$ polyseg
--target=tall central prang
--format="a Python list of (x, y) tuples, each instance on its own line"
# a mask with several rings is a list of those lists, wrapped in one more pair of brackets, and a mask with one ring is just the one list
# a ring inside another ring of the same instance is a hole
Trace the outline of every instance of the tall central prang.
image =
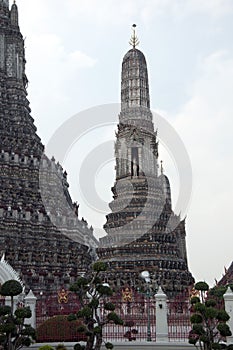
[(153, 278), (165, 291), (169, 296), (173, 296), (182, 291), (192, 286), (194, 281), (187, 265), (185, 222), (172, 212), (171, 193), (169, 180), (163, 173), (163, 168), (158, 175), (158, 149), (157, 134), (154, 130), (153, 117), (150, 107), (150, 99), (147, 66), (144, 54), (136, 48), (139, 43), (135, 33), (135, 24), (130, 42), (132, 47), (123, 58), (121, 81), (121, 109), (115, 146), (116, 170), (116, 180), (112, 189), (113, 195), (113, 201), (109, 204), (111, 211), (107, 216), (107, 221), (104, 226), (107, 235), (101, 239), (101, 246), (98, 250), (98, 256), (103, 261), (107, 261), (110, 268), (106, 278), (115, 288), (136, 287), (140, 281), (140, 272), (147, 269)]

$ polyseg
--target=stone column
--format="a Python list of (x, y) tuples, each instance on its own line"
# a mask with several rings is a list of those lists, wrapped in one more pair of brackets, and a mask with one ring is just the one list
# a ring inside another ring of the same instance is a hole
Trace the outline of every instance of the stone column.
[(230, 318), (228, 322), (227, 323), (229, 326), (232, 333), (232, 336), (228, 337), (227, 338), (227, 343), (233, 343), (233, 297), (233, 293), (230, 287), (228, 287), (228, 288), (224, 295), (223, 294), (225, 305), (225, 311), (229, 314)]
[(168, 342), (168, 329), (167, 310), (167, 297), (160, 286), (156, 295), (155, 294), (156, 306), (156, 342)]
[(30, 325), (34, 328), (36, 328), (36, 301), (37, 299), (31, 290), (30, 290), (26, 297), (25, 298), (25, 305), (26, 307), (30, 307), (32, 314), (31, 318), (29, 319), (25, 319), (25, 324), (29, 324)]

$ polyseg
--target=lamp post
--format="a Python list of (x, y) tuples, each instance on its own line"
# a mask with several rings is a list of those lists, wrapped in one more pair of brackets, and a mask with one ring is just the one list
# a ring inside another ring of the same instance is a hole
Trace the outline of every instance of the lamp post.
[(150, 305), (150, 298), (154, 295), (154, 291), (152, 288), (151, 282), (150, 275), (148, 271), (143, 271), (142, 273), (141, 271), (140, 277), (144, 280), (146, 285), (146, 289), (145, 292), (141, 292), (147, 297), (148, 301), (147, 306), (147, 341), (152, 341), (151, 336), (151, 324)]

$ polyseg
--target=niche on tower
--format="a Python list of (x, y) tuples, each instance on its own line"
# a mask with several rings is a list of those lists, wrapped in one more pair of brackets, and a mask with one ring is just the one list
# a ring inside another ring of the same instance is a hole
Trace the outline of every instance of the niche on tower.
[(134, 177), (138, 177), (139, 175), (139, 156), (138, 147), (132, 147), (131, 150), (131, 176)]

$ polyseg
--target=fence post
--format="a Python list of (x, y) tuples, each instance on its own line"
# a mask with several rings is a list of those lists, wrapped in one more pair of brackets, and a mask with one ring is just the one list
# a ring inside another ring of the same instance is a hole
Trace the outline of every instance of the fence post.
[(32, 314), (31, 318), (25, 320), (25, 323), (31, 325), (34, 329), (36, 326), (36, 301), (37, 299), (31, 290), (30, 290), (28, 294), (27, 295), (24, 300), (25, 300), (25, 306), (29, 306), (31, 310)]
[(156, 304), (156, 341), (159, 342), (168, 342), (168, 328), (167, 309), (167, 297), (160, 286), (155, 296)]
[[(13, 313), (17, 308), (17, 306), (18, 296), (15, 296), (13, 299)], [(7, 306), (11, 306), (11, 298), (10, 296), (6, 296), (5, 299), (5, 305)]]
[(227, 322), (229, 326), (232, 333), (232, 336), (227, 337), (227, 343), (233, 343), (233, 293), (230, 287), (228, 287), (228, 288), (224, 295), (223, 294), (225, 305), (225, 309), (228, 314), (229, 314), (230, 318), (228, 322)]

